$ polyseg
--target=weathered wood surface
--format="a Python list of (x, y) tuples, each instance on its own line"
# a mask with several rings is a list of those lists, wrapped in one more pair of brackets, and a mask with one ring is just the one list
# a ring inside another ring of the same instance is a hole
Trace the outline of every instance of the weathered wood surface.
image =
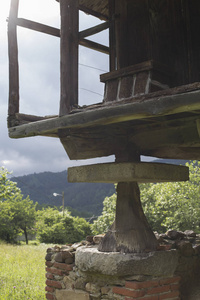
[(146, 96), (138, 97), (117, 102), (113, 106), (113, 102), (96, 105), (83, 109), (75, 110), (76, 113), (44, 121), (23, 125), (9, 129), (10, 138), (18, 138), (27, 136), (44, 135), (57, 132), (59, 129), (91, 127), (111, 124), (115, 124), (127, 121), (140, 120), (144, 120), (144, 122), (151, 122), (151, 118), (165, 116), (163, 120), (168, 116), (176, 114), (187, 113), (195, 111), (198, 113), (200, 109), (200, 91), (195, 89), (200, 88), (200, 84), (199, 83), (194, 86), (192, 84), (190, 91), (189, 91), (183, 87), (178, 90), (178, 94), (174, 94), (176, 89), (154, 93)]
[(174, 69), (171, 87), (194, 82), (200, 80), (199, 70), (200, 66), (200, 53), (199, 49), (200, 39), (200, 21), (199, 17), (200, 11), (200, 2), (195, 0), (187, 0), (183, 1), (175, 0), (153, 0), (149, 1), (143, 0), (136, 0), (132, 1), (128, 0), (115, 0), (116, 30), (115, 34), (117, 43), (117, 54), (118, 68), (121, 68), (136, 64), (151, 59), (158, 61)]
[(78, 104), (78, 29), (79, 24), (78, 11), (78, 0), (60, 0), (61, 27), (61, 40), (60, 44), (61, 54), (60, 73), (61, 82), (60, 93), (60, 108), (59, 115), (62, 116), (68, 114), (71, 110), (73, 106)]
[(109, 54), (109, 47), (103, 45), (89, 40), (87, 39), (79, 39), (79, 43), (80, 45), (91, 49), (94, 50), (101, 52), (105, 54)]
[(68, 182), (80, 182), (103, 183), (131, 182), (147, 183), (158, 182), (168, 182), (185, 181), (189, 180), (189, 169), (184, 166), (180, 166), (165, 164), (158, 163), (138, 162), (124, 162), (120, 163), (108, 163), (83, 166), (73, 167), (68, 168)]
[(108, 19), (108, 13), (109, 15), (108, 8), (108, 0), (79, 0), (79, 9), (87, 13), (99, 18), (99, 19), (106, 20)]
[(60, 37), (60, 29), (59, 29), (49, 26), (36, 22), (27, 19), (21, 18), (17, 18), (16, 21), (16, 25), (29, 29), (40, 32), (54, 36), (59, 37)]
[(115, 221), (106, 235), (99, 246), (97, 250), (104, 252), (111, 252), (134, 253), (147, 252), (151, 251), (155, 251), (158, 244), (154, 234), (151, 229), (144, 214), (141, 203), (140, 198), (140, 193), (138, 185), (136, 182), (124, 183), (126, 182), (118, 183), (117, 189), (117, 193), (116, 216)]
[(8, 27), (8, 44), (9, 66), (9, 103), (8, 112), (9, 116), (12, 116), (19, 112), (19, 76), (18, 55), (18, 46), (17, 39), (16, 20), (18, 15), (19, 1), (20, 0), (11, 0), (11, 4), (10, 9)]
[(98, 25), (87, 29), (79, 32), (79, 38), (83, 38), (96, 34), (105, 30), (109, 28), (109, 22), (105, 22), (103, 23)]

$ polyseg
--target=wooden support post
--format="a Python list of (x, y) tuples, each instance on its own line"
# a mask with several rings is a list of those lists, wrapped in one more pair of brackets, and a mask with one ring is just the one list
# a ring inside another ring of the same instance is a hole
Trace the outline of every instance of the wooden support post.
[(19, 76), (18, 55), (18, 50), (17, 37), (16, 22), (18, 14), (19, 0), (11, 0), (11, 4), (10, 9), (8, 27), (8, 44), (9, 66), (9, 104), (8, 113), (10, 118), (14, 118), (15, 114), (19, 112)]
[(139, 188), (137, 182), (120, 182), (117, 186), (117, 195), (116, 216), (115, 221), (106, 235), (99, 246), (98, 250), (104, 252), (112, 252), (133, 253), (137, 253), (149, 251), (155, 251), (157, 246), (157, 242), (156, 238), (149, 225), (143, 211), (140, 199), (140, 193)]
[(109, 30), (109, 40), (110, 48), (109, 46), (110, 52), (110, 71), (112, 71), (116, 70), (116, 53), (115, 36), (115, 0), (109, 0), (109, 25), (110, 23)]
[(60, 116), (67, 114), (70, 112), (73, 106), (78, 104), (78, 42), (78, 23), (79, 18), (78, 9), (78, 0), (60, 0), (61, 27), (61, 67), (60, 65), (61, 73), (61, 84), (60, 107)]

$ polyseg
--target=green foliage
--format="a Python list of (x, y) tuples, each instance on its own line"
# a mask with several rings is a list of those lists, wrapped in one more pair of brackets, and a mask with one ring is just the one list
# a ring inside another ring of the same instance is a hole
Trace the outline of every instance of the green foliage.
[(10, 173), (6, 169), (2, 168), (0, 170), (0, 239), (4, 240), (8, 242), (14, 242), (17, 236), (23, 232), (25, 235), (26, 241), (28, 244), (28, 233), (32, 232), (32, 228), (34, 225), (36, 215), (35, 206), (32, 201), (28, 197), (24, 199), (21, 191), (14, 182), (8, 179), (7, 177)]
[(111, 195), (113, 196), (108, 197), (107, 196), (103, 202), (103, 210), (102, 214), (98, 219), (94, 221), (92, 225), (91, 224), (93, 234), (99, 234), (107, 231), (107, 230), (113, 222), (115, 218), (116, 199), (116, 194)]
[(37, 235), (40, 242), (47, 243), (56, 243), (61, 244), (78, 242), (86, 238), (86, 236), (91, 234), (90, 224), (83, 219), (76, 217), (72, 217), (69, 212), (65, 210), (64, 217), (61, 212), (53, 208), (49, 208), (36, 212), (38, 213), (36, 228), (37, 226)]
[[(193, 161), (189, 164), (185, 164), (190, 168), (190, 180), (186, 182), (165, 183), (155, 184), (141, 184), (140, 186), (141, 200), (145, 214), (151, 226), (154, 231), (163, 232), (169, 229), (182, 230), (190, 229), (200, 233), (200, 162)], [(116, 194), (112, 195), (114, 196), (108, 197), (104, 200), (104, 206), (102, 215), (93, 223), (92, 228), (94, 234), (105, 232), (112, 223), (115, 215), (115, 210)]]
[(200, 166), (200, 162), (194, 162), (189, 163), (185, 164), (190, 168), (190, 180), (186, 182), (167, 183), (157, 184), (152, 184), (146, 189), (143, 184), (141, 191), (141, 196), (145, 213), (147, 217), (149, 222), (153, 229), (161, 232), (165, 231), (170, 228), (178, 230), (182, 230), (191, 229), (197, 232), (200, 232)]

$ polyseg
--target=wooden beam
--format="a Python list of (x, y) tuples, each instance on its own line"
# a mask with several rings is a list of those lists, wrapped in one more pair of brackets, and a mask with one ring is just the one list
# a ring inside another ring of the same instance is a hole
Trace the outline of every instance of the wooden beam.
[(112, 71), (116, 70), (117, 67), (116, 62), (116, 48), (115, 31), (115, 0), (109, 0), (109, 35), (110, 55), (110, 71)]
[(27, 19), (21, 18), (17, 18), (16, 21), (16, 25), (29, 29), (40, 32), (54, 36), (59, 37), (60, 37), (60, 29), (59, 29), (49, 26), (36, 22)]
[(103, 45), (86, 39), (80, 39), (79, 42), (80, 45), (91, 49), (97, 51), (98, 51), (105, 54), (109, 54), (109, 47)]
[(87, 29), (80, 32), (79, 33), (79, 39), (80, 39), (96, 34), (105, 30), (109, 28), (109, 22), (105, 22), (103, 23), (98, 25)]
[(124, 163), (108, 163), (91, 165), (75, 167), (68, 168), (68, 182), (77, 182), (106, 183), (129, 182), (138, 182), (143, 183), (156, 182), (168, 182), (185, 181), (189, 180), (189, 171), (188, 167), (166, 164), (141, 162), (137, 163), (131, 162)]
[(8, 45), (9, 67), (9, 105), (8, 112), (9, 116), (12, 116), (19, 112), (19, 76), (18, 55), (18, 49), (17, 38), (16, 21), (18, 13), (19, 4), (19, 0), (11, 0), (11, 4), (10, 9), (8, 27)]
[(68, 114), (72, 109), (72, 108), (78, 104), (78, 24), (78, 0), (60, 0), (61, 27), (61, 67), (60, 65), (61, 73), (61, 82), (60, 109), (59, 114), (60, 116)]
[(117, 103), (117, 105), (94, 105), (93, 110), (91, 106), (87, 109), (82, 109), (78, 110), (73, 114), (67, 115), (49, 120), (27, 124), (9, 129), (9, 135), (13, 138), (18, 138), (39, 135), (47, 135), (51, 132), (59, 129), (76, 128), (82, 128), (106, 125), (111, 124), (116, 124), (120, 125), (121, 122), (139, 120), (146, 122), (157, 117), (161, 120), (167, 116), (173, 115), (177, 113), (187, 113), (191, 111), (200, 111), (200, 91), (198, 90), (187, 93), (174, 95), (170, 95), (163, 97), (158, 97), (147, 99), (145, 102), (145, 97), (139, 97), (141, 101), (129, 101), (129, 103)]
[(160, 148), (143, 151), (143, 155), (156, 157), (161, 158), (170, 159), (174, 159), (193, 160), (200, 160), (200, 147), (160, 147)]
[(79, 5), (79, 10), (80, 10), (86, 13), (87, 14), (89, 14), (102, 20), (108, 21), (108, 17), (107, 16), (96, 11), (92, 10), (88, 8), (83, 5)]

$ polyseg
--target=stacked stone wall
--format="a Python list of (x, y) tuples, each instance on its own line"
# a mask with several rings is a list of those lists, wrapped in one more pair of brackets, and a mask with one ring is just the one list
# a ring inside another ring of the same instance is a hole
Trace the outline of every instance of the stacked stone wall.
[[(142, 300), (161, 300), (165, 299), (172, 300), (200, 300), (200, 253), (199, 236), (186, 238), (181, 232), (170, 231), (168, 234), (167, 245), (163, 240), (166, 236), (160, 236), (157, 238), (162, 240), (159, 251), (149, 253), (137, 254), (102, 253), (97, 250), (97, 245), (86, 242), (69, 246), (55, 247), (47, 249), (46, 262), (46, 298), (50, 300), (131, 300), (135, 299)], [(99, 242), (98, 238), (93, 239)]]

